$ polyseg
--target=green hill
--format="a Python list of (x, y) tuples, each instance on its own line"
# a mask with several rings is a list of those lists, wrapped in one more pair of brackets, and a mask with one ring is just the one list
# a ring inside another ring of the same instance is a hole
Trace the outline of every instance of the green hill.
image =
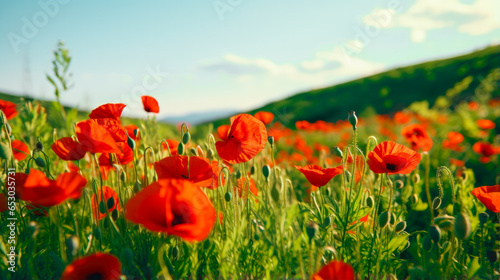
[[(371, 112), (375, 111), (380, 114), (388, 114), (403, 109), (415, 101), (426, 100), (432, 105), (439, 95), (444, 95), (448, 89), (453, 88), (455, 84), (469, 77), (473, 79), (466, 90), (456, 97), (455, 102), (472, 95), (474, 90), (488, 73), (496, 68), (500, 68), (500, 46), (493, 46), (468, 54), (451, 58), (432, 61), (410, 66), (398, 68), (382, 73), (329, 87), (297, 94), (285, 99), (271, 103), (247, 112), (251, 114), (261, 110), (273, 112), (282, 123), (293, 128), (296, 120), (306, 120), (312, 122), (319, 120), (334, 121), (341, 119), (345, 119), (349, 110), (355, 110), (360, 116), (364, 112)], [(228, 122), (227, 118), (212, 122), (216, 126)]]

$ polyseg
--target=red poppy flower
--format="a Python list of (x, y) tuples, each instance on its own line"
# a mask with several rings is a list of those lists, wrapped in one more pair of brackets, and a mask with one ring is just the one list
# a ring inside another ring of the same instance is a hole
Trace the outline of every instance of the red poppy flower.
[(166, 151), (170, 150), (171, 156), (179, 155), (178, 154), (178, 149), (179, 141), (173, 140), (166, 140), (167, 144), (168, 142), (168, 147), (163, 140), (162, 143), (162, 147), (164, 151)]
[(254, 196), (258, 196), (258, 190), (253, 179), (250, 176), (250, 174), (248, 174), (249, 181), (247, 186), (246, 182), (246, 178), (243, 176), (239, 179), (237, 179), (237, 183), (234, 189), (238, 196), (246, 200), (248, 196), (248, 191), (247, 187), (248, 187), (250, 191)]
[(13, 103), (8, 101), (0, 100), (0, 109), (5, 115), (7, 119), (8, 120), (9, 120), (15, 117), (18, 113), (18, 112), (16, 109), (16, 104)]
[(274, 114), (269, 112), (261, 111), (260, 111), (254, 114), (255, 119), (256, 118), (263, 122), (266, 125), (270, 123), (271, 123), (274, 118)]
[(442, 146), (446, 149), (450, 149), (455, 151), (460, 152), (464, 150), (464, 147), (458, 145), (463, 142), (464, 138), (464, 137), (461, 133), (452, 131), (447, 134), (448, 139), (443, 140)]
[[(124, 127), (128, 135), (131, 138), (135, 141), (139, 141), (140, 139), (140, 131), (138, 127), (132, 124), (131, 124)], [(134, 133), (136, 129), (137, 129), (139, 133), (135, 137), (135, 133)]]
[(13, 151), (13, 155), (16, 160), (21, 161), (25, 159), (30, 153), (28, 146), (23, 142), (19, 140), (14, 140), (11, 142)]
[(8, 205), (8, 200), (5, 194), (4, 193), (0, 193), (0, 213), (4, 212), (9, 210)]
[(72, 162), (70, 161), (68, 162), (67, 163), (67, 167), (70, 173), (71, 172), (78, 172), (80, 170), (78, 166)]
[(471, 192), (474, 196), (480, 200), (482, 204), (486, 206), (486, 208), (493, 212), (498, 213), (500, 212), (500, 185), (496, 185), (492, 186), (484, 186), (476, 188), (474, 188)]
[[(103, 186), (99, 191), (96, 199), (96, 194), (93, 194), (91, 199), (94, 218), (97, 221), (106, 217), (106, 213), (101, 213), (100, 208), (100, 204), (102, 200), (109, 213), (116, 209), (119, 211), (121, 210), (120, 207), (118, 194), (111, 188), (107, 186)], [(111, 208), (109, 208), (108, 202), (112, 198), (113, 203)]]
[(488, 119), (480, 119), (476, 121), (477, 124), (481, 129), (486, 130), (494, 129), (496, 125), (495, 124), (494, 122)]
[(17, 181), (17, 190), (22, 200), (27, 201), (38, 206), (48, 207), (60, 204), (61, 203), (68, 199), (77, 199), (80, 197), (81, 193), (87, 182), (84, 177), (77, 173), (67, 172), (62, 174), (55, 180), (51, 180), (46, 177), (43, 172), (32, 168), (25, 181), (22, 185)]
[(476, 142), (473, 146), (473, 151), (481, 155), (480, 160), (480, 162), (484, 163), (488, 163), (490, 161), (490, 157), (495, 154), (497, 153), (497, 149), (491, 144), (487, 142), (479, 141), (480, 142)]
[(305, 175), (306, 179), (315, 187), (320, 187), (325, 185), (334, 177), (342, 173), (342, 165), (334, 168), (328, 168), (324, 169), (316, 165), (309, 165), (303, 167), (297, 166), (293, 166), (298, 170)]
[[(177, 155), (175, 156), (167, 157), (155, 163), (154, 167), (159, 179), (186, 179), (200, 187), (211, 187), (214, 174), (211, 164), (204, 158), (193, 156), (181, 156)], [(189, 161), (189, 167), (187, 166)]]
[(61, 277), (61, 280), (85, 280), (90, 279), (113, 280), (121, 279), (122, 274), (120, 261), (115, 256), (108, 254), (100, 252), (81, 258), (74, 261), (66, 267)]
[(411, 116), (412, 115), (401, 112), (397, 112), (394, 116), (393, 121), (399, 124), (406, 124), (410, 122), (411, 120)]
[(102, 105), (91, 111), (89, 115), (90, 120), (91, 119), (95, 119), (110, 118), (120, 122), (120, 117), (124, 108), (126, 107), (126, 105), (121, 103), (117, 103), (115, 104), (111, 103), (107, 103)]
[(222, 125), (217, 128), (217, 132), (219, 137), (222, 141), (227, 141), (228, 134), (231, 127), (231, 125)]
[[(208, 186), (208, 188), (213, 189), (217, 188), (219, 185), (219, 175), (221, 171), (222, 168), (219, 168), (219, 162), (217, 161), (212, 161), (210, 165), (211, 165), (212, 169), (213, 177), (213, 183)], [(221, 175), (221, 181), (220, 185), (223, 186), (225, 185), (225, 179), (224, 175)], [(208, 158), (207, 160), (206, 158), (207, 162), (209, 162)]]
[[(129, 147), (127, 143), (116, 143), (120, 150), (120, 153), (115, 154), (120, 165), (124, 165), (129, 163), (133, 161), (133, 150)], [(112, 165), (110, 159), (110, 154), (108, 153), (104, 153), (99, 156), (99, 157), (98, 161), (100, 166), (103, 167), (112, 167)]]
[(150, 96), (145, 96), (147, 95), (141, 97), (144, 109), (146, 112), (159, 113), (159, 107), (158, 103), (156, 99)]
[(86, 155), (87, 149), (83, 145), (69, 137), (64, 137), (52, 143), (51, 147), (58, 157), (66, 161), (74, 161), (82, 159)]
[(188, 180), (180, 179), (160, 179), (160, 180), (146, 187), (129, 200), (126, 206), (126, 218), (135, 223), (141, 224), (145, 227), (150, 230), (179, 236), (187, 241), (200, 241), (208, 237), (216, 219), (216, 212), (209, 199), (201, 189)]
[(313, 275), (312, 279), (315, 280), (355, 280), (353, 268), (349, 265), (341, 261), (332, 261), (326, 265), (321, 268), (318, 272)]
[(479, 103), (474, 101), (470, 101), (468, 104), (469, 109), (473, 111), (477, 110), (479, 107)]
[(95, 121), (101, 126), (105, 128), (115, 141), (116, 142), (126, 142), (127, 140), (127, 135), (126, 131), (122, 126), (120, 122), (113, 119), (107, 118), (103, 118), (101, 119), (96, 119)]
[(386, 141), (377, 145), (373, 151), (369, 153), (367, 162), (371, 170), (375, 173), (387, 173), (388, 175), (397, 174), (407, 174), (414, 170), (420, 161), (421, 159), (421, 155), (413, 150), (392, 141)]
[(115, 142), (113, 137), (105, 127), (99, 124), (96, 120), (91, 119), (77, 123), (75, 129), (77, 137), (82, 146), (91, 153), (119, 153), (121, 152)]
[(465, 162), (464, 161), (452, 158), (450, 158), (450, 164), (453, 165), (461, 167), (465, 165)]
[(417, 124), (413, 124), (406, 127), (402, 130), (402, 134), (411, 145), (412, 149), (417, 151), (420, 149), (427, 152), (431, 149), (433, 145), (433, 141), (429, 136), (424, 127), (424, 126)]
[(231, 127), (227, 135), (227, 140), (220, 141), (216, 142), (216, 148), (220, 157), (231, 164), (246, 162), (253, 158), (264, 149), (267, 141), (267, 132), (264, 124), (253, 116), (246, 114), (239, 114), (241, 115), (234, 116), (230, 118), (231, 123)]

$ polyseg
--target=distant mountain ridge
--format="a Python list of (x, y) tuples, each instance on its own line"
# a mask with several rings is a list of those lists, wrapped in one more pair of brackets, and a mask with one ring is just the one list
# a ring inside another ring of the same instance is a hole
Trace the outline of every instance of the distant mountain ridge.
[(237, 113), (238, 111), (234, 109), (225, 108), (225, 109), (210, 110), (204, 111), (175, 116), (171, 116), (160, 119), (159, 121), (164, 122), (176, 124), (179, 123), (184, 122), (188, 123), (192, 125), (196, 125), (201, 123), (208, 122), (222, 118), (226, 118), (232, 115)]

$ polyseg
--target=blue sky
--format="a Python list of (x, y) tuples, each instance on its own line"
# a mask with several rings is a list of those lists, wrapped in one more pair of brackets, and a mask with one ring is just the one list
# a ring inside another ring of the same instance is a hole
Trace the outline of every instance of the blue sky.
[(143, 92), (158, 99), (162, 117), (202, 111), (232, 108), (239, 110), (250, 109), (301, 91), (330, 85), (397, 67), (433, 59), (457, 55), (500, 42), (500, 1), (496, 0), (412, 0), (335, 1), (327, 0), (299, 1), (272, 0), (217, 0), (189, 1), (173, 0), (151, 1), (109, 1), (41, 0), (37, 1), (1, 1), (0, 9), (0, 91), (18, 94), (26, 92), (36, 98), (53, 99), (53, 91), (45, 76), (51, 69), (52, 53), (59, 39), (65, 42), (73, 58), (71, 68), (74, 87), (63, 94), (61, 102), (84, 109), (91, 109), (103, 103), (122, 102), (128, 105), (127, 115), (142, 116), (139, 97)]

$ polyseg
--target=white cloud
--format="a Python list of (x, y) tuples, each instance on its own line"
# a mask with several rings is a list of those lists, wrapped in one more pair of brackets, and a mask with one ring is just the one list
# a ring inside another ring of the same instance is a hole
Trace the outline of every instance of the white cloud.
[(500, 0), (477, 0), (469, 4), (463, 3), (459, 0), (417, 0), (414, 5), (405, 12), (401, 14), (395, 14), (384, 26), (383, 21), (388, 16), (387, 10), (377, 9), (364, 17), (364, 23), (368, 25), (376, 22), (380, 28), (406, 28), (410, 29), (410, 37), (413, 42), (421, 42), (425, 40), (427, 32), (432, 30), (450, 27), (456, 28), (458, 32), (474, 36), (486, 34), (494, 31), (500, 28)]

